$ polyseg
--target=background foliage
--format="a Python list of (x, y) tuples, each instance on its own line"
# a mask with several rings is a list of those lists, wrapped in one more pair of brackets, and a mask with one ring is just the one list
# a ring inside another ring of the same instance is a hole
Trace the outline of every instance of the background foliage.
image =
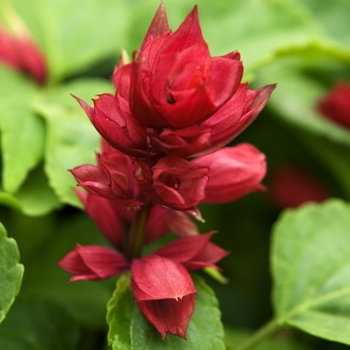
[[(252, 194), (233, 203), (215, 206), (203, 205), (201, 210), (206, 223), (201, 225), (202, 233), (216, 228), (220, 232), (213, 238), (219, 245), (232, 252), (220, 265), (230, 283), (223, 285), (201, 274), (214, 291), (219, 301), (226, 334), (225, 342), (228, 349), (234, 349), (256, 328), (276, 314), (278, 325), (289, 326), (279, 331), (274, 339), (256, 349), (346, 349), (346, 345), (330, 342), (335, 341), (350, 344), (349, 335), (342, 332), (350, 324), (349, 233), (350, 161), (350, 131), (320, 116), (315, 107), (318, 100), (339, 80), (350, 80), (349, 1), (285, 0), (224, 0), (206, 1), (165, 0), (171, 28), (175, 29), (197, 2), (203, 32), (213, 55), (221, 55), (234, 50), (239, 50), (245, 67), (244, 80), (248, 80), (253, 88), (277, 82), (278, 86), (266, 108), (252, 125), (232, 143), (251, 142), (267, 155), (268, 173), (264, 183), (269, 187), (271, 176), (280, 165), (287, 161), (298, 163), (321, 181), (335, 200), (320, 206), (310, 205), (283, 214), (274, 227), (271, 254), (271, 275), (269, 262), (271, 230), (281, 211), (271, 199), (269, 192)], [(28, 78), (0, 65), (0, 113), (1, 157), (0, 220), (7, 229), (0, 229), (0, 322), (4, 317), (18, 292), (24, 265), (25, 270), (19, 295), (0, 327), (0, 349), (100, 349), (107, 344), (106, 306), (113, 293), (116, 281), (67, 283), (69, 276), (54, 265), (76, 244), (96, 244), (103, 241), (92, 221), (79, 209), (80, 205), (72, 190), (75, 182), (67, 169), (86, 163), (94, 162), (94, 153), (99, 147), (99, 137), (84, 113), (70, 94), (76, 95), (88, 101), (97, 94), (112, 91), (110, 78), (123, 46), (129, 53), (138, 48), (158, 5), (159, 0), (60, 0), (10, 0), (10, 4), (26, 23), (47, 57), (50, 75), (47, 86), (39, 87)], [(207, 285), (199, 278), (200, 289), (207, 290)], [(59, 339), (62, 343), (51, 344), (50, 339)], [(187, 343), (182, 348), (196, 349)], [(311, 336), (307, 333), (328, 339), (322, 340)], [(204, 345), (197, 342), (198, 349), (205, 349)], [(9, 278), (4, 278), (4, 271), (9, 271)], [(203, 292), (215, 305), (216, 301)], [(17, 245), (21, 256), (19, 265)], [(0, 21), (5, 10), (0, 12)]]

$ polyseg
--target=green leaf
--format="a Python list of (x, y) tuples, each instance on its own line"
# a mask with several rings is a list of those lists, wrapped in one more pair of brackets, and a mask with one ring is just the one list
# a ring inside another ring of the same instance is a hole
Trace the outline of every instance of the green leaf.
[[(21, 218), (20, 214), (13, 216), (16, 232), (16, 241), (26, 248), (22, 257), (26, 270), (21, 289), (21, 296), (36, 296), (53, 300), (64, 306), (70, 315), (90, 328), (105, 328), (106, 305), (112, 294), (115, 284), (113, 280), (97, 281), (79, 281), (72, 283), (68, 283), (70, 275), (56, 264), (70, 251), (74, 249), (77, 242), (83, 245), (100, 244), (104, 245), (107, 243), (90, 218), (83, 212), (77, 211), (72, 215), (63, 219), (62, 213), (57, 212), (51, 213), (51, 218)], [(32, 242), (36, 239), (36, 245)]]
[(60, 206), (57, 196), (55, 194), (48, 184), (48, 180), (41, 166), (39, 167), (29, 173), (27, 179), (17, 192), (14, 195), (6, 192), (0, 192), (0, 203), (12, 208), (20, 211), (30, 216), (37, 216), (45, 214)]
[[(307, 347), (304, 346), (293, 341), (288, 339), (288, 334), (285, 336), (281, 335), (280, 337), (277, 336), (276, 338), (265, 340), (260, 343), (254, 347), (254, 350), (307, 350)], [(234, 329), (230, 327), (225, 327), (225, 338), (226, 350), (234, 350), (245, 341), (254, 334), (250, 331), (242, 329)]]
[(36, 103), (36, 109), (45, 119), (47, 123), (47, 139), (45, 159), (45, 169), (49, 178), (50, 184), (59, 198), (62, 202), (76, 206), (81, 206), (80, 202), (72, 189), (76, 185), (76, 181), (68, 170), (80, 165), (88, 163), (95, 164), (95, 152), (99, 151), (100, 147), (100, 137), (83, 110), (71, 94), (78, 96), (88, 102), (97, 94), (106, 92), (112, 89), (112, 84), (106, 80), (98, 79), (80, 79), (59, 87), (43, 96), (41, 100)]
[(196, 275), (193, 276), (197, 291), (195, 310), (190, 322), (187, 332), (187, 340), (168, 334), (164, 341), (162, 341), (160, 334), (143, 316), (138, 308), (130, 288), (130, 279), (129, 274), (125, 274), (119, 278), (116, 290), (108, 305), (107, 322), (109, 325), (109, 332), (108, 336), (109, 342), (114, 350), (147, 350), (174, 349), (199, 350), (225, 349), (223, 341), (223, 329), (220, 320), (220, 312), (218, 308), (218, 303), (213, 292), (206, 284), (203, 279)]
[(56, 1), (52, 0), (29, 0), (24, 2), (20, 0), (11, 0), (16, 10), (25, 21), (44, 51), (48, 61), (50, 77), (54, 81), (60, 80), (64, 77), (80, 72), (107, 56), (115, 54), (122, 46), (129, 14), (126, 8), (127, 1), (101, 0), (85, 0), (84, 3), (67, 0)]
[(8, 238), (4, 227), (0, 223), (0, 322), (2, 322), (6, 315), (20, 289), (23, 273), (23, 265), (19, 264), (19, 254), (16, 242), (12, 238)]
[(330, 200), (321, 205), (307, 204), (296, 210), (288, 210), (283, 213), (273, 230), (272, 254), (272, 271), (274, 283), (273, 296), (273, 301), (278, 323), (295, 327), (316, 336), (343, 343), (350, 344), (350, 335), (348, 331), (350, 324), (350, 205), (339, 200)]
[(80, 335), (79, 325), (72, 319), (62, 307), (49, 300), (34, 298), (17, 301), (11, 310), (6, 319), (0, 326), (0, 349), (23, 350), (42, 350), (46, 349), (55, 350), (72, 350), (77, 348)]
[(44, 136), (44, 125), (41, 119), (33, 112), (31, 104), (38, 91), (35, 85), (24, 77), (0, 65), (0, 81), (7, 83), (5, 84), (0, 84), (0, 120), (1, 142), (3, 165), (3, 187), (6, 192), (15, 193), (25, 180), (30, 170), (35, 167), (43, 156)]
[(43, 215), (48, 213), (54, 209), (57, 209), (61, 205), (59, 201), (52, 188), (48, 184), (48, 179), (43, 170), (42, 166), (33, 170), (29, 175), (27, 179), (23, 185), (15, 195), (19, 202), (20, 203), (22, 212), (26, 214), (26, 215), (35, 216)]

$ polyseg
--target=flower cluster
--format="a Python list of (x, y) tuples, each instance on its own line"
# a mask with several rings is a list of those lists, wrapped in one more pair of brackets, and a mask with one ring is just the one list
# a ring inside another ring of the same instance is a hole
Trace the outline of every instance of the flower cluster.
[(39, 47), (35, 42), (29, 30), (24, 23), (21, 18), (17, 16), (14, 12), (11, 12), (12, 15), (10, 19), (7, 27), (0, 23), (0, 64), (4, 64), (18, 71), (26, 73), (30, 76), (39, 84), (43, 84), (47, 77), (47, 67), (45, 58)]
[(323, 182), (312, 173), (311, 173), (301, 165), (294, 162), (283, 162), (275, 170), (271, 172), (269, 184), (269, 196), (279, 209), (283, 209), (289, 207), (295, 208), (306, 202), (312, 201), (317, 202), (321, 202), (331, 197), (331, 193)]
[[(238, 51), (219, 57), (211, 57), (199, 25), (196, 6), (174, 33), (169, 29), (165, 8), (161, 2), (139, 51), (134, 53), (132, 63), (122, 59), (112, 76), (116, 94), (100, 94), (92, 107), (77, 97), (78, 101), (102, 137), (102, 152), (97, 155), (97, 165), (83, 165), (70, 170), (78, 182), (86, 191), (76, 190), (87, 211), (114, 248), (78, 245), (60, 261), (59, 265), (73, 275), (70, 281), (108, 278), (119, 274), (127, 269), (131, 270), (131, 288), (141, 312), (158, 330), (164, 338), (168, 332), (186, 339), (186, 330), (194, 309), (194, 294), (197, 293), (189, 272), (208, 266), (212, 267), (228, 253), (209, 241), (214, 232), (200, 234), (190, 216), (202, 219), (197, 205), (203, 202), (222, 203), (234, 200), (250, 192), (264, 188), (260, 183), (266, 172), (265, 156), (250, 144), (241, 144), (234, 147), (224, 147), (249, 125), (263, 108), (275, 86), (269, 85), (257, 90), (249, 90), (248, 85), (241, 83), (243, 68)], [(178, 239), (148, 255), (142, 257), (142, 247), (170, 231), (178, 235)]]
[(327, 95), (322, 98), (318, 103), (318, 110), (323, 116), (348, 129), (350, 129), (350, 84), (346, 82), (338, 82)]

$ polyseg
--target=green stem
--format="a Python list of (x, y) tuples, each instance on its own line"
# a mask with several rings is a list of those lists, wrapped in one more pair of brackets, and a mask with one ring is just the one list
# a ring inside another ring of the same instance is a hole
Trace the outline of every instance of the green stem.
[(278, 319), (273, 319), (261, 328), (249, 338), (234, 350), (246, 350), (254, 348), (254, 347), (273, 334), (277, 329), (281, 327), (281, 321)]
[(145, 204), (136, 214), (131, 224), (126, 241), (126, 245), (124, 251), (126, 257), (130, 260), (133, 258), (140, 258), (142, 250), (144, 241), (145, 232), (147, 224), (150, 209), (149, 205)]

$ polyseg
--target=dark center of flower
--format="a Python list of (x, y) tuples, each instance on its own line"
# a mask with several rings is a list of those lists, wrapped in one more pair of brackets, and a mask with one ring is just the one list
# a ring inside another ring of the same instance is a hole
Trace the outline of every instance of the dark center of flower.
[(170, 104), (175, 104), (176, 101), (175, 100), (173, 96), (170, 92), (167, 92), (165, 96), (166, 101)]
[(171, 175), (167, 173), (162, 173), (159, 178), (160, 182), (161, 182), (167, 186), (177, 190), (180, 188), (181, 184), (181, 182), (179, 178), (173, 175)]

